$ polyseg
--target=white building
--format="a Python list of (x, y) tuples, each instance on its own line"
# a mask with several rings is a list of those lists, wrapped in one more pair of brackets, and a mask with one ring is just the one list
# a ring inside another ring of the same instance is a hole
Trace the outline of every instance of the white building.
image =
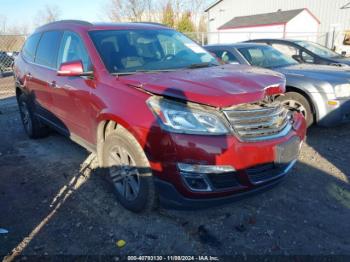
[[(248, 39), (267, 38), (296, 38), (300, 39), (305, 38), (309, 40), (317, 41), (316, 37), (320, 21), (307, 9), (297, 9), (295, 10), (282, 11), (246, 16), (240, 16), (232, 19), (218, 28), (219, 34), (210, 36), (210, 42), (229, 43), (248, 40)], [(313, 35), (312, 39), (309, 38)]]
[[(218, 29), (223, 25), (234, 18), (237, 17), (276, 12), (278, 9), (283, 11), (307, 8), (320, 22), (317, 34), (318, 42), (331, 45), (339, 32), (350, 29), (350, 0), (266, 0), (217, 0), (212, 3), (205, 11), (208, 13), (208, 22), (209, 40), (210, 42), (217, 41)], [(306, 24), (304, 24), (298, 28), (298, 32), (301, 33), (307, 31)]]

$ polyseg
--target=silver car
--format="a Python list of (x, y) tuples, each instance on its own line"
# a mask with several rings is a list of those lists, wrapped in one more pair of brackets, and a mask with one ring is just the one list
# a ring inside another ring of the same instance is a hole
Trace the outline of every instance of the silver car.
[(299, 64), (293, 59), (283, 54), (277, 50), (267, 45), (252, 43), (237, 43), (239, 44), (217, 45), (204, 46), (209, 51), (213, 53), (225, 63), (233, 63), (246, 64), (271, 69), (283, 73), (286, 77), (287, 83), (285, 95), (279, 97), (283, 104), (292, 110), (300, 112), (304, 115), (309, 126), (315, 123), (324, 126), (332, 126), (348, 122), (350, 122), (350, 72), (343, 68), (331, 66), (303, 64)]

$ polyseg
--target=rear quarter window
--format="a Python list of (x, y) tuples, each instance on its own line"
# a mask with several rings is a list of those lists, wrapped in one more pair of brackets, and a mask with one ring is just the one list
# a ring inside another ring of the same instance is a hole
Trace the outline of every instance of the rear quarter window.
[(25, 59), (30, 62), (33, 62), (35, 57), (35, 53), (37, 48), (38, 43), (40, 39), (41, 35), (40, 33), (37, 33), (30, 36), (25, 43), (22, 50), (22, 54)]
[(51, 31), (43, 33), (43, 34), (40, 40), (37, 50), (35, 58), (35, 63), (52, 68), (56, 69), (57, 67), (57, 60), (58, 52), (62, 35), (62, 32), (58, 31)]

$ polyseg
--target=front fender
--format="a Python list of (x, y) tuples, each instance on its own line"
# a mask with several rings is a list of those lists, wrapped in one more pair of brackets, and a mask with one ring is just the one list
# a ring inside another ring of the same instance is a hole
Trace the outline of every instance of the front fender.
[(329, 83), (322, 81), (314, 80), (310, 80), (306, 77), (302, 77), (306, 79), (304, 79), (293, 77), (295, 78), (287, 78), (287, 90), (290, 89), (297, 91), (299, 90), (302, 94), (306, 95), (309, 100), (312, 104), (312, 106), (315, 111), (316, 118), (316, 122), (320, 121), (323, 118), (327, 115), (329, 111), (329, 107), (327, 103), (328, 100), (335, 99), (333, 88)]

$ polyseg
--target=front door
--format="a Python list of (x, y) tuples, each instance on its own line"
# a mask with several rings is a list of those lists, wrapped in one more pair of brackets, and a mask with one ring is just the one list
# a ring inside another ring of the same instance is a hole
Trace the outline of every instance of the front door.
[[(87, 142), (92, 144), (94, 138), (91, 131), (92, 125), (91, 106), (90, 101), (91, 91), (94, 86), (94, 80), (84, 76), (71, 77), (57, 76), (53, 80), (53, 97), (54, 111), (61, 121), (62, 126), (69, 134), (73, 138), (80, 138), (84, 140), (80, 142)], [(91, 71), (91, 63), (87, 52), (83, 42), (78, 34), (69, 31), (65, 31), (62, 39), (57, 61), (58, 67), (62, 63), (79, 60), (83, 63), (84, 71)]]

